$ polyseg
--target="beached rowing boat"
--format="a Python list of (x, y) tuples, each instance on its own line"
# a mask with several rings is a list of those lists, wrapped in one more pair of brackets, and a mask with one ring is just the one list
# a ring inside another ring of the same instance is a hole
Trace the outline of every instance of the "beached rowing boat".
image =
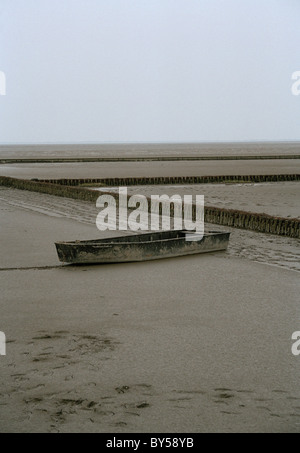
[(83, 241), (65, 242), (59, 242), (55, 243), (59, 259), (62, 262), (76, 264), (88, 264), (125, 262), (144, 261), (175, 257), (194, 254), (226, 250), (229, 240), (230, 232), (214, 231), (207, 232), (202, 236), (197, 233), (184, 230), (173, 230), (169, 231), (147, 233), (130, 235), (119, 237)]

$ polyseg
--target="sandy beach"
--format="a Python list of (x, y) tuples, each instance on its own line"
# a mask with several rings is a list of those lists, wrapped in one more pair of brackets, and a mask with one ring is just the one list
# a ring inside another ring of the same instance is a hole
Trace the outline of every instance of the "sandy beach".
[(7, 336), (7, 357), (1, 357), (0, 425), (1, 432), (220, 432), (300, 432), (299, 359), (291, 354), (291, 334), (299, 328), (299, 277), (290, 260), (298, 261), (296, 240), (234, 230), (229, 250), (225, 252), (151, 262), (79, 267), (61, 266), (56, 257), (54, 241), (100, 237), (94, 222), (95, 208), (92, 204), (45, 195), (3, 188), (0, 192), (2, 250), (0, 266), (1, 292), (1, 329)]
[[(1, 286), (1, 306), (0, 329), (7, 337), (7, 356), (1, 356), (0, 432), (105, 432), (109, 433), (244, 432), (300, 432), (300, 361), (291, 353), (292, 333), (299, 330), (299, 275), (300, 267), (299, 240), (285, 237), (226, 227), (231, 233), (228, 251), (150, 262), (76, 267), (63, 265), (57, 258), (54, 241), (92, 239), (105, 235), (119, 235), (119, 232), (99, 233), (95, 223), (98, 210), (94, 203), (2, 187), (0, 193), (1, 237), (0, 274)], [(0, 174), (23, 178), (94, 178), (122, 176), (272, 174), (296, 174), (299, 169), (299, 159), (275, 160), (167, 162), (24, 164), (0, 165)], [(299, 217), (299, 182), (248, 184), (220, 184), (128, 187), (129, 193), (152, 194), (204, 194), (207, 205), (262, 212), (283, 217)], [(15, 149), (14, 155), (20, 155), (20, 150)], [(34, 148), (24, 154), (34, 154)], [(208, 224), (206, 228), (217, 228)]]

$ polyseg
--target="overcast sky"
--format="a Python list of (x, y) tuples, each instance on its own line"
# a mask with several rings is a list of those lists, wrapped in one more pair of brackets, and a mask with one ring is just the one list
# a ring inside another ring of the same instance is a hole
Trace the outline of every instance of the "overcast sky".
[(163, 142), (282, 140), (300, 140), (300, 97), (292, 94), (292, 74), (300, 69), (300, 0), (0, 0), (0, 69), (6, 76), (6, 95), (0, 95), (0, 143), (69, 142)]

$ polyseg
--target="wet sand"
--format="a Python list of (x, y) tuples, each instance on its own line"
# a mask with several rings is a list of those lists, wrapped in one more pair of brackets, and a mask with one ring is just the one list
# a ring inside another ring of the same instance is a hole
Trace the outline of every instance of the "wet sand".
[[(8, 189), (0, 189), (1, 237), (0, 277), (1, 283), (1, 313), (0, 330), (5, 332), (8, 340), (6, 357), (0, 357), (1, 380), (0, 401), (0, 432), (186, 432), (300, 432), (300, 360), (291, 353), (291, 334), (299, 329), (299, 274), (286, 264), (282, 268), (268, 265), (270, 250), (279, 257), (280, 249), (288, 252), (299, 242), (283, 238), (240, 231), (234, 239), (228, 252), (218, 253), (151, 262), (79, 267), (64, 267), (58, 262), (53, 244), (55, 240), (98, 237), (92, 204)], [(261, 263), (257, 263), (247, 249), (261, 249)], [(240, 248), (235, 255), (231, 250)]]
[[(113, 232), (109, 231), (100, 233), (95, 227), (95, 220), (99, 211), (94, 203), (37, 193), (6, 188), (0, 188), (0, 205), (2, 216), (1, 225), (7, 227), (1, 231), (3, 241), (7, 243), (12, 253), (7, 254), (1, 258), (7, 267), (26, 266), (26, 254), (28, 250), (33, 258), (32, 248), (24, 240), (24, 232), (32, 231), (35, 227), (32, 223), (31, 214), (39, 213), (56, 220), (58, 225), (62, 220), (68, 221), (68, 228), (64, 228), (64, 235), (59, 240), (91, 239), (104, 236), (121, 235), (119, 231)], [(230, 246), (225, 257), (242, 257), (249, 260), (287, 269), (300, 271), (300, 255), (299, 240), (291, 238), (266, 234), (241, 229), (225, 227), (231, 232)], [(40, 241), (35, 247), (36, 252), (35, 257), (37, 261), (36, 265), (44, 266), (46, 262), (40, 251), (48, 245), (47, 261), (48, 265), (56, 265), (58, 260), (52, 243), (57, 240), (56, 229), (51, 226), (44, 233), (46, 240), (40, 235)], [(26, 225), (25, 229), (19, 231), (19, 224), (10, 220), (8, 214), (13, 208), (21, 208), (26, 216), (21, 226)], [(92, 226), (91, 234), (86, 238), (86, 229), (81, 230), (76, 227), (77, 223)], [(206, 224), (206, 229), (226, 228), (214, 225)], [(13, 240), (9, 230), (12, 224), (16, 233)], [(133, 234), (129, 231), (125, 231), (121, 234)], [(7, 231), (10, 237), (5, 237)]]
[(291, 159), (279, 160), (258, 160), (236, 161), (195, 161), (163, 162), (118, 162), (70, 163), (60, 163), (10, 164), (0, 165), (0, 175), (29, 179), (33, 178), (46, 179), (73, 178), (98, 178), (121, 177), (148, 177), (171, 176), (200, 176), (223, 175), (260, 175), (283, 174), (292, 174), (299, 173), (300, 167), (300, 159)]

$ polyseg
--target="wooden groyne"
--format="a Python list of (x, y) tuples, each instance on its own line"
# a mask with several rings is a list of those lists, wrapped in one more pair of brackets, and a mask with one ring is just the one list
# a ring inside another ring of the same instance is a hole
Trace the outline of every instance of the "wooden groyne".
[(46, 183), (57, 184), (65, 186), (80, 186), (84, 185), (95, 186), (113, 186), (117, 187), (122, 186), (149, 185), (163, 185), (186, 184), (200, 184), (223, 183), (257, 183), (272, 182), (295, 181), (300, 181), (300, 174), (277, 174), (273, 175), (240, 175), (200, 176), (191, 176), (145, 177), (104, 178), (97, 179), (93, 178), (78, 179), (35, 179), (35, 181)]
[[(231, 209), (225, 209), (217, 207), (205, 206), (205, 222), (212, 223), (220, 225), (246, 229), (263, 233), (267, 233), (295, 238), (300, 238), (300, 220), (286, 218), (276, 217), (269, 215)], [(6, 177), (0, 176), (0, 185), (13, 188), (49, 194), (57, 196), (87, 201), (95, 203), (100, 195), (98, 191), (93, 190), (79, 186), (72, 186), (64, 184), (56, 184), (49, 182), (44, 182)], [(194, 204), (193, 209), (193, 217), (195, 218), (196, 207)], [(114, 196), (115, 195), (108, 191), (106, 192), (101, 192), (101, 194), (107, 193)], [(173, 212), (173, 206), (171, 206), (171, 215)], [(152, 204), (148, 203), (149, 209)]]
[(251, 160), (257, 160), (300, 159), (300, 154), (292, 154), (290, 155), (287, 154), (283, 155), (240, 155), (218, 156), (168, 156), (130, 157), (76, 157), (72, 158), (68, 157), (62, 158), (58, 157), (36, 158), (0, 158), (0, 164), (21, 164), (44, 163), (77, 163), (100, 162), (142, 162), (171, 161), (206, 161)]
[(76, 199), (87, 201), (95, 202), (99, 196), (99, 192), (93, 190), (89, 190), (83, 187), (74, 187), (66, 185), (56, 184), (49, 182), (44, 182), (1, 176), (0, 177), (0, 185), (17, 189), (21, 190), (25, 190), (43, 193), (61, 197)]

